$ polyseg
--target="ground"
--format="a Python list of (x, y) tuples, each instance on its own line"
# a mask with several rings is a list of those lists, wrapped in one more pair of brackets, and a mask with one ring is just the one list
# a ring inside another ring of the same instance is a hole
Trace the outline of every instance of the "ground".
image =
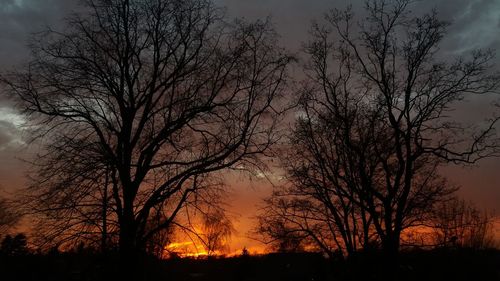
[[(312, 280), (316, 281), (371, 280), (403, 280), (407, 281), (457, 280), (477, 281), (486, 280), (500, 280), (500, 250), (456, 250), (415, 251), (402, 253), (397, 266), (388, 265), (378, 253), (360, 254), (347, 261), (333, 261), (325, 259), (319, 254), (308, 253), (294, 254), (272, 254), (261, 256), (249, 256), (226, 258), (202, 259), (183, 259), (157, 260), (149, 258), (143, 260), (146, 270), (139, 276), (132, 279), (137, 280), (213, 281), (240, 281), (277, 281)], [(33, 255), (10, 257), (4, 256), (0, 258), (0, 280), (7, 281), (35, 280), (40, 281), (116, 280), (119, 272), (118, 257), (104, 256), (87, 253), (55, 253), (48, 255)], [(391, 268), (391, 276), (387, 275), (383, 268)]]

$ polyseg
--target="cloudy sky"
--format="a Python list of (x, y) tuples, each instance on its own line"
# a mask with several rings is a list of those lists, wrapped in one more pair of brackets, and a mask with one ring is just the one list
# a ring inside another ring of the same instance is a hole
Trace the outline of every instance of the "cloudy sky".
[[(416, 14), (436, 8), (441, 18), (452, 23), (440, 50), (448, 55), (456, 56), (477, 48), (489, 48), (498, 51), (499, 55), (496, 60), (499, 70), (500, 68), (500, 0), (441, 0), (427, 1), (418, 1), (412, 9)], [(78, 0), (0, 0), (0, 71), (5, 71), (20, 66), (29, 60), (29, 51), (27, 44), (32, 33), (43, 30), (47, 25), (56, 28), (62, 26), (62, 19), (78, 6)], [(364, 1), (326, 0), (215, 0), (216, 3), (227, 8), (228, 15), (232, 17), (244, 17), (251, 20), (270, 16), (281, 37), (281, 43), (294, 52), (298, 50), (302, 42), (307, 40), (307, 32), (312, 20), (321, 18), (324, 12), (332, 8), (343, 8), (351, 4), (355, 12), (360, 13)], [(0, 92), (0, 191), (11, 192), (22, 186), (24, 177), (25, 164), (17, 158), (26, 157), (26, 147), (23, 141), (22, 125), (23, 120)], [(500, 209), (500, 159), (488, 159), (472, 167), (447, 167), (442, 170), (452, 181), (462, 186), (461, 195), (467, 199), (475, 202), (482, 207)], [(244, 236), (250, 220), (253, 214), (247, 210), (254, 208), (258, 201), (268, 190), (265, 184), (254, 183), (251, 189), (245, 180), (234, 181), (234, 212), (240, 215), (240, 235)], [(469, 102), (463, 113), (463, 119), (484, 111), (491, 99), (479, 99)]]

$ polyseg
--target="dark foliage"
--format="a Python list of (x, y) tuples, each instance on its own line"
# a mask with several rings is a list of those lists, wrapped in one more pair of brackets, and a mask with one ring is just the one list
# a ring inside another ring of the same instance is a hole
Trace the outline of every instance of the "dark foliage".
[(8, 235), (2, 240), (2, 242), (0, 248), (0, 252), (2, 255), (9, 256), (19, 256), (26, 255), (28, 252), (27, 243), (27, 239), (25, 235), (21, 233), (18, 234), (14, 236)]

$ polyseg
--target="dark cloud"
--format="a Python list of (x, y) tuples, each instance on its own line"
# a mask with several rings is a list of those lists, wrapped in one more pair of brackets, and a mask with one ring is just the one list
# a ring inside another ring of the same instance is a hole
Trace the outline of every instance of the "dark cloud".
[(32, 33), (40, 31), (44, 29), (48, 26), (52, 26), (60, 24), (60, 20), (72, 9), (76, 6), (76, 1), (72, 0), (0, 0), (0, 69), (8, 68), (15, 64), (21, 63), (26, 61), (29, 53), (27, 46), (28, 39)]
[[(301, 46), (302, 42), (307, 41), (308, 33), (312, 21), (321, 19), (326, 12), (333, 8), (337, 8), (342, 9), (350, 5), (352, 1), (342, 0), (317, 0), (313, 1), (299, 0), (289, 0), (285, 1), (275, 0), (256, 0), (252, 1), (240, 0), (215, 0), (216, 3), (227, 8), (228, 14), (232, 17), (243, 17), (250, 20), (261, 19), (270, 17), (273, 23), (274, 23), (284, 45), (293, 51), (297, 51)], [(354, 1), (355, 5), (360, 5), (362, 1)]]
[[(443, 46), (447, 51), (455, 53), (477, 48), (490, 48), (495, 49), (500, 46), (500, 40), (497, 34), (500, 27), (500, 1), (494, 0), (439, 0), (435, 1), (426, 0), (417, 2), (411, 9), (417, 13), (427, 12), (434, 8), (438, 11), (441, 18), (452, 23)], [(28, 53), (26, 44), (31, 33), (42, 30), (47, 26), (58, 27), (61, 23), (61, 19), (67, 16), (69, 12), (77, 8), (79, 0), (0, 0), (0, 69), (26, 60)], [(227, 8), (228, 14), (232, 17), (244, 17), (251, 20), (271, 16), (272, 20), (276, 25), (284, 43), (292, 49), (296, 49), (300, 46), (300, 42), (307, 40), (307, 34), (312, 20), (321, 19), (323, 14), (333, 8), (343, 9), (351, 4), (356, 14), (362, 14), (363, 1), (333, 0), (317, 0), (313, 1), (299, 0), (215, 0), (216, 4)]]
[(446, 20), (451, 22), (448, 35), (445, 40), (443, 49), (447, 49), (450, 53), (459, 54), (480, 48), (485, 49), (498, 49), (500, 46), (500, 41), (497, 35), (500, 30), (500, 1), (492, 0), (474, 0), (470, 1), (459, 1), (455, 2), (445, 1), (436, 7), (440, 14), (444, 14)]
[[(414, 14), (429, 13), (433, 8), (437, 11), (441, 19), (450, 22), (449, 31), (441, 47), (450, 55), (457, 55), (476, 48), (483, 48), (498, 49), (500, 45), (500, 37), (496, 35), (500, 28), (500, 0), (423, 0), (415, 2), (411, 9)], [(217, 4), (226, 7), (230, 16), (247, 18), (251, 20), (271, 16), (285, 45), (295, 51), (299, 49), (302, 42), (307, 40), (308, 32), (312, 20), (320, 20), (327, 11), (334, 8), (343, 9), (350, 5), (354, 11), (362, 20), (364, 1), (330, 0), (317, 0), (313, 1), (299, 0), (255, 0), (251, 1), (245, 0), (216, 0)]]

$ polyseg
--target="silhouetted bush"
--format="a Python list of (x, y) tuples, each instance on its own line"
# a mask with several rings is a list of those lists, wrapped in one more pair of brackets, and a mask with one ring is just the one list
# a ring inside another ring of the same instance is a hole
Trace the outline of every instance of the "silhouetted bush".
[(7, 256), (18, 256), (25, 255), (29, 252), (27, 246), (27, 239), (25, 235), (21, 233), (20, 233), (12, 237), (11, 235), (7, 235), (2, 241), (0, 248), (0, 253)]

